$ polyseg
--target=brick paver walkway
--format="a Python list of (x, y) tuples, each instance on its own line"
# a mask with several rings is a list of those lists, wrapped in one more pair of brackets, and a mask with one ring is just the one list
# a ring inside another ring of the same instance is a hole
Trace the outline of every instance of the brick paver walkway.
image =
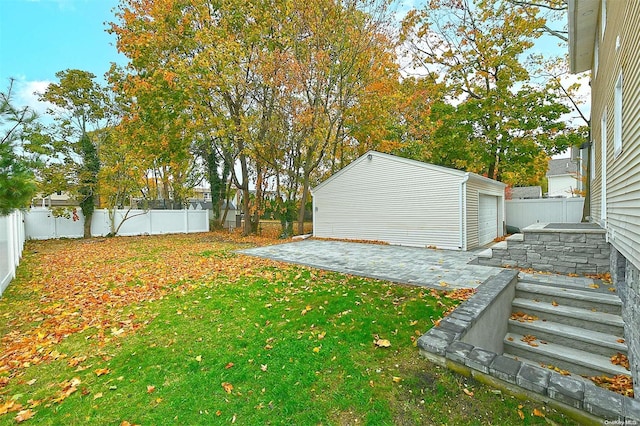
[(469, 264), (476, 256), (474, 252), (466, 252), (407, 247), (309, 239), (302, 241), (242, 250), (243, 254), (267, 258), (350, 274), (375, 278), (396, 282), (432, 287), (441, 289), (452, 288), (474, 288), (499, 272), (499, 268)]

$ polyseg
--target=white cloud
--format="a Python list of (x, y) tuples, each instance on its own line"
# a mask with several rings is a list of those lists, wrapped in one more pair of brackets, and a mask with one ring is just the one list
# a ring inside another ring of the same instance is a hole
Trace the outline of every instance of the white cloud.
[(47, 81), (28, 81), (23, 78), (18, 78), (14, 81), (13, 92), (14, 90), (13, 102), (14, 106), (19, 107), (27, 106), (39, 115), (45, 114), (48, 108), (52, 107), (53, 105), (47, 102), (43, 102), (39, 101), (39, 95), (43, 93), (51, 82)]

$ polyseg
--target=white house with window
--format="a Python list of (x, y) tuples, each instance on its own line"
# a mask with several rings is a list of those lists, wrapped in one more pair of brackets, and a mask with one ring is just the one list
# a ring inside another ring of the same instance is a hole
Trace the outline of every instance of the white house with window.
[(581, 175), (578, 161), (571, 158), (562, 158), (560, 159), (552, 159), (549, 161), (548, 168), (546, 175), (548, 183), (548, 188), (547, 197), (570, 197), (579, 196), (579, 192), (582, 188), (581, 181)]

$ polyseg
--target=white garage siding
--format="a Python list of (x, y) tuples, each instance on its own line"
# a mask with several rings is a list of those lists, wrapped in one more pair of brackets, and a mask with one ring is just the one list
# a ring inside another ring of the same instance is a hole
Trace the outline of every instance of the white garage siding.
[(498, 222), (498, 198), (492, 195), (480, 194), (479, 197), (478, 222), (478, 237), (480, 245), (486, 245), (495, 239), (498, 235), (497, 227), (498, 228), (497, 220)]
[(462, 184), (467, 173), (376, 152), (371, 152), (361, 157), (320, 185), (313, 189), (314, 217), (314, 237), (382, 241), (393, 244), (423, 247), (433, 246), (446, 249), (460, 249), (477, 247), (477, 230), (473, 242), (463, 237), (460, 228), (477, 229), (477, 206), (474, 222), (469, 219), (471, 206), (467, 205), (466, 226), (463, 226), (462, 205), (470, 192), (476, 194), (471, 203), (477, 205), (477, 188), (494, 185), (493, 192), (505, 191), (502, 184), (474, 175), (468, 180), (465, 193), (461, 194)]
[(470, 250), (484, 245), (488, 242), (481, 243), (481, 234), (486, 234), (494, 231), (482, 231), (479, 229), (480, 217), (480, 196), (494, 196), (497, 203), (497, 213), (495, 233), (494, 237), (504, 235), (504, 211), (505, 207), (504, 200), (504, 191), (505, 185), (496, 182), (496, 181), (477, 175), (472, 174), (471, 178), (467, 184), (467, 201), (466, 206), (467, 218), (466, 222), (467, 226), (467, 249)]
[[(477, 175), (472, 174), (471, 178), (467, 184), (467, 201), (466, 206), (467, 218), (466, 222), (468, 227), (467, 236), (467, 249), (473, 249), (485, 245), (496, 237), (504, 235), (504, 227), (503, 225), (505, 216), (504, 191), (505, 185), (501, 184), (496, 185), (497, 182)], [(481, 207), (480, 200), (481, 197), (493, 196), (497, 208), (495, 221), (484, 218), (485, 223), (489, 225), (489, 230), (482, 230), (480, 214)], [(487, 234), (495, 235), (487, 242)]]
[(393, 244), (412, 246), (434, 246), (443, 248), (458, 249), (459, 245), (460, 212), (458, 206), (461, 177), (445, 169), (413, 161), (373, 152), (372, 160), (362, 157), (321, 185), (313, 190), (314, 210), (314, 235), (317, 237), (384, 241)]

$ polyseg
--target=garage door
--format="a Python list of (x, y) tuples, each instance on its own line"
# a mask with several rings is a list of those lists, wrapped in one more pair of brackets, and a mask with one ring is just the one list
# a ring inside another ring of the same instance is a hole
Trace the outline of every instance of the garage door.
[(493, 196), (480, 194), (479, 199), (478, 231), (479, 243), (480, 246), (486, 245), (495, 239), (498, 235), (498, 196)]

